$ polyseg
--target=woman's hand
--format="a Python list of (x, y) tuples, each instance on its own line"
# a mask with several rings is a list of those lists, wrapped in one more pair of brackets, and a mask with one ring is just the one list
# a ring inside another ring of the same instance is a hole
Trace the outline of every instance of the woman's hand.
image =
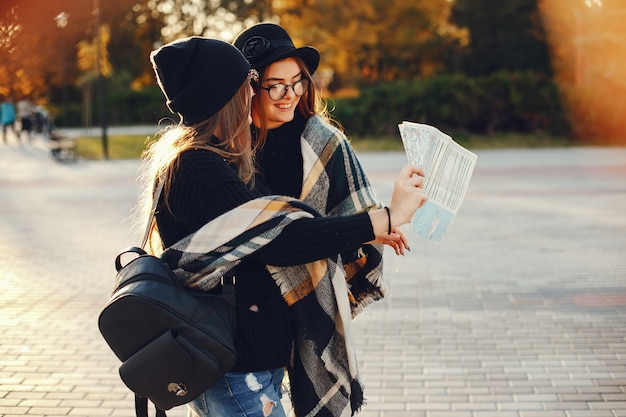
[(380, 237), (373, 241), (368, 243), (382, 244), (387, 245), (394, 249), (396, 255), (404, 255), (405, 250), (410, 251), (407, 238), (405, 234), (402, 230), (398, 229), (393, 229), (391, 235), (386, 235), (389, 237)]
[(384, 244), (392, 247), (396, 255), (400, 255), (404, 256), (404, 251), (406, 250), (410, 251), (409, 245), (409, 241), (403, 231), (399, 229), (393, 229), (389, 239), (384, 239)]
[(403, 254), (405, 248), (409, 250), (407, 240), (403, 233), (399, 233), (398, 227), (403, 225), (409, 223), (416, 210), (423, 206), (428, 199), (423, 187), (424, 183), (424, 173), (421, 168), (413, 166), (405, 166), (396, 179), (394, 183), (394, 187), (390, 204), (387, 209), (379, 209), (368, 212), (372, 223), (373, 230), (376, 237), (373, 242), (385, 244), (392, 246), (397, 254)]
[(422, 169), (418, 167), (407, 165), (402, 170), (394, 182), (394, 187), (391, 200), (389, 207), (389, 213), (392, 230), (404, 224), (409, 223), (416, 210), (423, 206), (428, 199), (423, 187), (424, 183), (424, 173)]

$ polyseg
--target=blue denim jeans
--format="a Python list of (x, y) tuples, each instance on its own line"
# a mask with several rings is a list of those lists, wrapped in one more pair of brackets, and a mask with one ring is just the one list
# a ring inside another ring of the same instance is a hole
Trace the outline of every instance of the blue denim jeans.
[(228, 373), (202, 394), (189, 403), (189, 416), (200, 417), (287, 417), (281, 403), (281, 385), (285, 372), (284, 368), (257, 372), (237, 373)]

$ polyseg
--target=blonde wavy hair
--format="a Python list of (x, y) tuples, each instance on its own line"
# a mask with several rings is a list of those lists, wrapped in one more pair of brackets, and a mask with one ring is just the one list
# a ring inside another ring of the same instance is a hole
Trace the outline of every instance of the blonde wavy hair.
[[(170, 209), (168, 196), (173, 179), (178, 167), (182, 153), (189, 150), (204, 149), (217, 154), (238, 168), (238, 177), (252, 188), (254, 184), (255, 167), (254, 156), (255, 150), (252, 145), (250, 126), (248, 118), (252, 99), (252, 93), (248, 82), (244, 82), (234, 95), (215, 115), (194, 125), (188, 126), (181, 123), (165, 127), (156, 135), (157, 139), (150, 144), (142, 154), (142, 170), (139, 178), (141, 191), (135, 210), (135, 225), (137, 234), (145, 231), (148, 227), (155, 189), (160, 180), (163, 184), (163, 193), (166, 209)], [(148, 238), (145, 250), (157, 255), (163, 251), (164, 247), (155, 221), (151, 221), (148, 231)]]

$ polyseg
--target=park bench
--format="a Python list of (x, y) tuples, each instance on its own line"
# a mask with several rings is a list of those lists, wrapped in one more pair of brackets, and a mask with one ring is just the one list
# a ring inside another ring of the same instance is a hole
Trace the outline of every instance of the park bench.
[(76, 161), (78, 156), (77, 151), (77, 143), (76, 139), (68, 136), (57, 131), (51, 131), (49, 136), (50, 138), (50, 150), (53, 158), (58, 161)]

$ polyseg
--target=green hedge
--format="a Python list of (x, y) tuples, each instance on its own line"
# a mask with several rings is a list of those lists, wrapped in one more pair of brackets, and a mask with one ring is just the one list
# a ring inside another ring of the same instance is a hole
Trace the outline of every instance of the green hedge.
[(443, 130), (469, 132), (479, 134), (493, 134), (497, 132), (521, 132), (544, 131), (552, 135), (565, 136), (569, 135), (569, 128), (556, 84), (546, 77), (533, 73), (507, 73), (501, 72), (485, 77), (470, 77), (460, 74), (443, 75), (415, 81), (401, 81), (383, 84), (363, 90), (358, 98), (334, 99), (332, 115), (337, 118), (351, 135), (366, 137), (385, 135), (397, 135), (397, 124), (403, 121), (411, 121), (433, 125)]
[(165, 105), (165, 100), (161, 91), (158, 87), (154, 86), (135, 91), (130, 89), (108, 92), (106, 98), (108, 123), (112, 125), (156, 124), (162, 117), (174, 117)]
[[(157, 124), (162, 117), (173, 117), (165, 104), (165, 100), (161, 91), (156, 85), (139, 90), (133, 90), (129, 88), (107, 89), (105, 96), (105, 105), (107, 124), (112, 126), (119, 125)], [(72, 101), (66, 104), (66, 114), (62, 115), (62, 107), (58, 104), (49, 107), (55, 119), (55, 126), (60, 127), (77, 127), (82, 125), (84, 107), (80, 96), (76, 97), (74, 93)], [(93, 125), (100, 126), (100, 103), (98, 95), (94, 92), (92, 98), (91, 116)]]
[[(500, 132), (514, 133), (543, 132), (556, 136), (570, 136), (570, 131), (556, 84), (550, 79), (535, 73), (509, 73), (502, 72), (484, 77), (471, 77), (461, 74), (442, 75), (415, 81), (400, 81), (382, 84), (362, 90), (358, 98), (335, 99), (328, 105), (333, 109), (332, 113), (341, 123), (350, 135), (362, 137), (398, 136), (397, 124), (406, 120), (433, 125), (450, 134), (492, 134)], [(162, 117), (173, 117), (165, 106), (163, 95), (158, 87), (154, 86), (140, 91), (126, 90), (108, 91), (106, 96), (107, 124), (112, 125), (156, 124)], [(67, 121), (69, 125), (80, 124), (80, 105), (68, 106)], [(97, 100), (94, 107), (94, 124), (100, 120)]]

